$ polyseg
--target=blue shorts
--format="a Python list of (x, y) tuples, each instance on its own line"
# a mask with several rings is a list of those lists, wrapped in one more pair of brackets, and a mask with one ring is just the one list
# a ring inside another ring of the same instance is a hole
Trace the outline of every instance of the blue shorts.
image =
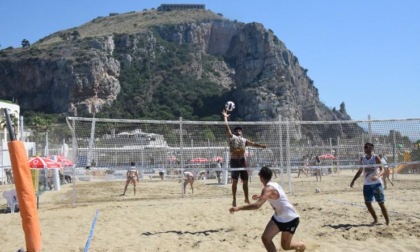
[(378, 183), (376, 184), (368, 185), (364, 185), (363, 189), (363, 193), (365, 201), (366, 202), (373, 202), (374, 197), (377, 203), (378, 202), (380, 203), (385, 201), (384, 188), (383, 190), (382, 183)]

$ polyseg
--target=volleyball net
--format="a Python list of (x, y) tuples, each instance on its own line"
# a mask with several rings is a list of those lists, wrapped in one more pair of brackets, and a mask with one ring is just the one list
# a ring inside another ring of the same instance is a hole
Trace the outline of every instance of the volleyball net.
[[(375, 145), (375, 153), (383, 156), (395, 173), (419, 172), (420, 150), (420, 119), (377, 120), (355, 121), (288, 121), (279, 119), (278, 121), (252, 122), (229, 122), (229, 128), (240, 126), (243, 130), (244, 137), (253, 142), (267, 145), (266, 149), (247, 146), (245, 154), (247, 168), (251, 173), (266, 165), (278, 172), (290, 174), (304, 168), (309, 170), (321, 167), (322, 171), (327, 174), (342, 169), (353, 169), (359, 167), (360, 157), (364, 155), (363, 146), (367, 141)], [(163, 169), (167, 175), (179, 175), (181, 171), (189, 170), (197, 174), (203, 171), (215, 171), (220, 165), (221, 169), (232, 170), (229, 166), (229, 157), (228, 137), (225, 123), (216, 121), (185, 121), (181, 119), (176, 121), (111, 119), (97, 118), (68, 117), (67, 122), (72, 134), (72, 143), (69, 148), (77, 167), (93, 168), (100, 167), (107, 169), (107, 173), (128, 168), (131, 162), (135, 162), (143, 175), (154, 174)], [(320, 162), (315, 162), (318, 155)]]

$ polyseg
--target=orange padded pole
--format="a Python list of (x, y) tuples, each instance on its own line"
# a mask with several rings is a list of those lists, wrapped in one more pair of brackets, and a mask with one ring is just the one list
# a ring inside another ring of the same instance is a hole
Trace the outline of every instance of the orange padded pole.
[(16, 190), (22, 221), (23, 230), (25, 234), (26, 246), (26, 250), (29, 252), (36, 252), (41, 251), (42, 244), (41, 237), (41, 233), (36, 201), (36, 197), (27, 155), (24, 145), (21, 141), (9, 141), (8, 145), (13, 172)]

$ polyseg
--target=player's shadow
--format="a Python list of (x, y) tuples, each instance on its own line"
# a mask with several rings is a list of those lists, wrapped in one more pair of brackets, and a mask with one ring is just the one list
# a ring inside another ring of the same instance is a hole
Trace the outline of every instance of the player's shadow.
[(322, 227), (329, 227), (334, 229), (345, 230), (350, 230), (351, 228), (362, 227), (370, 227), (378, 225), (382, 225), (380, 224), (340, 224), (334, 225), (328, 224), (330, 225), (325, 225)]
[(225, 229), (221, 228), (219, 229), (215, 229), (192, 232), (190, 231), (185, 231), (171, 230), (159, 232), (145, 232), (141, 234), (147, 236), (162, 234), (169, 233), (174, 233), (180, 235), (189, 234), (194, 235), (198, 235), (203, 234), (206, 236), (210, 235), (212, 233), (216, 233), (224, 231), (227, 232), (232, 231), (229, 229)]
[(223, 183), (213, 182), (209, 183), (207, 183), (205, 184), (210, 186), (213, 185), (223, 185)]

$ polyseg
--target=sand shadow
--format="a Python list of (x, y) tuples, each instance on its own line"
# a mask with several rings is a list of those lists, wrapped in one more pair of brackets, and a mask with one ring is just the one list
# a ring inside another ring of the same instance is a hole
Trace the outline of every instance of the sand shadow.
[(212, 183), (207, 183), (204, 185), (210, 185), (208, 186), (217, 185), (223, 185), (223, 183), (211, 182)]
[(329, 227), (334, 229), (345, 230), (350, 230), (351, 228), (364, 227), (370, 227), (374, 226), (383, 225), (380, 223), (376, 223), (378, 224), (347, 224), (327, 225), (322, 226), (325, 227)]
[(212, 233), (224, 232), (228, 232), (232, 230), (228, 229), (225, 229), (221, 228), (219, 229), (215, 229), (199, 231), (194, 232), (188, 231), (183, 231), (171, 230), (159, 232), (145, 232), (141, 234), (145, 236), (150, 236), (154, 235), (163, 234), (174, 233), (180, 235), (188, 234), (195, 235), (199, 235), (203, 234), (206, 236), (210, 235)]

